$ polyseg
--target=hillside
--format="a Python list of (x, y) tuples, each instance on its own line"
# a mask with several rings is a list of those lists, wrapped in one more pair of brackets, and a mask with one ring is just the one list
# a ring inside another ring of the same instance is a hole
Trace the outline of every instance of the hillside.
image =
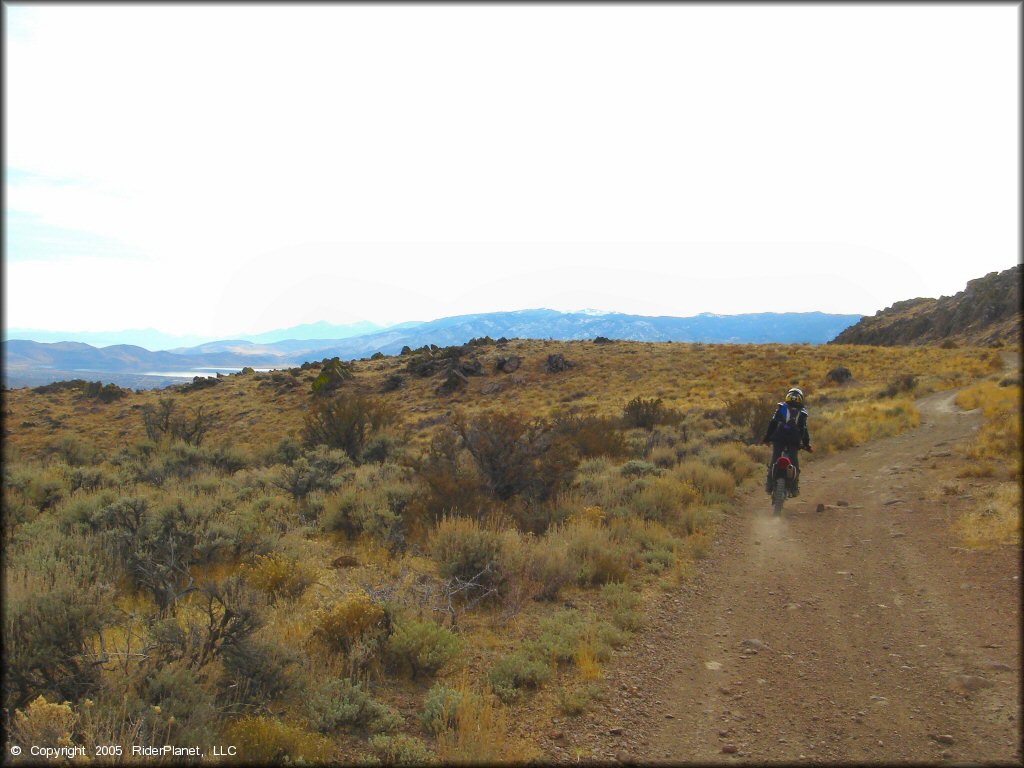
[(1021, 265), (969, 281), (964, 291), (949, 297), (933, 298), (917, 298), (898, 302), (872, 316), (862, 318), (859, 322), (843, 331), (830, 344), (867, 344), (884, 346), (903, 345), (932, 345), (944, 342), (969, 345), (992, 346), (1020, 344), (1021, 335), (1020, 311)]
[[(295, 337), (281, 338), (287, 331), (262, 333), (260, 340), (246, 339), (211, 341), (192, 347), (153, 352), (138, 346), (121, 344), (99, 348), (80, 342), (41, 343), (37, 341), (14, 339), (3, 341), (4, 380), (7, 387), (34, 385), (64, 378), (100, 378), (122, 384), (145, 372), (183, 372), (206, 369), (239, 370), (243, 367), (281, 368), (336, 356), (346, 361), (378, 354), (397, 354), (405, 346), (416, 348), (431, 344), (441, 346), (463, 344), (477, 337), (572, 340), (600, 337), (621, 340), (721, 343), (823, 343), (861, 316), (818, 313), (772, 313), (737, 315), (702, 315), (686, 318), (584, 312), (568, 313), (540, 309), (447, 317), (424, 323), (405, 323), (368, 333), (374, 327), (367, 324), (346, 327), (315, 324), (294, 327)], [(313, 334), (345, 329), (346, 338), (309, 338)], [(173, 380), (155, 377), (141, 386), (163, 387)]]
[[(240, 374), (160, 391), (126, 392), (55, 387), (4, 392), (5, 705), (23, 744), (50, 722), (78, 722), (77, 744), (233, 744), (241, 762), (471, 762), (552, 758), (556, 747), (614, 716), (605, 682), (628, 646), (647, 643), (657, 601), (689, 584), (736, 504), (761, 485), (767, 448), (754, 444), (781, 392), (799, 383), (810, 398), (815, 460), (912, 430), (920, 419), (914, 397), (980, 381), (1009, 396), (1020, 390), (996, 385), (1002, 357), (992, 350), (517, 340), (429, 350), (342, 365)], [(1009, 464), (984, 444), (974, 472), (1004, 473)], [(673, 643), (688, 665), (703, 664), (691, 644)], [(640, 693), (647, 703), (670, 699), (654, 686)], [(605, 758), (589, 750), (557, 759)], [(842, 365), (852, 378), (828, 375)]]

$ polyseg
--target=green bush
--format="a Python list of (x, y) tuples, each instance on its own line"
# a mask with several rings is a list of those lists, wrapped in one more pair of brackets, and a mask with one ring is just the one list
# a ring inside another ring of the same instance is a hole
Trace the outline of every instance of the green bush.
[(104, 627), (110, 608), (94, 594), (67, 587), (30, 595), (14, 603), (5, 605), (3, 628), (3, 642), (6, 673), (4, 677), (4, 701), (9, 710), (22, 706), (40, 694), (59, 700), (76, 701), (91, 694), (100, 684), (100, 669), (89, 660), (89, 640)]
[(399, 664), (408, 666), (414, 680), (422, 673), (433, 675), (460, 653), (463, 645), (462, 640), (447, 629), (431, 621), (406, 620), (397, 624), (388, 642), (387, 650), (390, 658)]
[(425, 765), (434, 762), (434, 755), (423, 743), (413, 737), (402, 734), (388, 735), (379, 734), (368, 740), (375, 759), (384, 765), (411, 766)]
[[(441, 683), (435, 683), (428, 692), (419, 718), (425, 729), (430, 733), (436, 735), (450, 729), (458, 728), (458, 723), (456, 715), (464, 695), (460, 690)], [(476, 694), (468, 693), (472, 697)]]
[(537, 689), (551, 677), (551, 671), (549, 663), (523, 652), (518, 652), (502, 657), (492, 668), (488, 677), (493, 692), (503, 703), (511, 703), (521, 698), (525, 689)]
[(622, 581), (628, 576), (636, 557), (635, 542), (615, 541), (607, 529), (587, 524), (575, 524), (554, 529), (547, 534), (564, 546), (567, 560), (573, 564), (576, 572), (576, 581), (582, 586), (604, 584), (610, 582)]
[(564, 414), (556, 417), (554, 424), (555, 430), (568, 439), (580, 457), (587, 458), (606, 456), (616, 458), (628, 455), (630, 448), (623, 433), (617, 429), (620, 425), (616, 420), (604, 417)]
[(171, 734), (182, 743), (202, 742), (216, 737), (213, 726), (217, 713), (212, 699), (202, 684), (201, 677), (187, 666), (175, 665), (164, 665), (147, 678), (142, 689), (143, 703), (151, 707), (158, 706), (161, 710), (162, 719), (175, 723)]
[(631, 590), (625, 583), (605, 584), (601, 590), (601, 596), (612, 612), (612, 623), (621, 629), (629, 631), (635, 631), (641, 628), (643, 623), (642, 614), (637, 610), (640, 602), (640, 596)]
[(306, 417), (302, 434), (303, 440), (307, 446), (325, 445), (344, 451), (354, 463), (361, 460), (363, 451), (372, 435), (397, 422), (397, 413), (392, 406), (383, 401), (350, 393), (340, 393), (330, 398), (318, 398), (314, 400)]
[(322, 733), (330, 733), (342, 726), (366, 731), (372, 734), (393, 731), (402, 725), (402, 717), (391, 707), (376, 700), (358, 684), (353, 684), (350, 680), (331, 678), (311, 689), (306, 699), (306, 713), (311, 727)]
[(540, 419), (528, 420), (513, 412), (492, 411), (483, 413), (470, 420), (459, 418), (455, 420), (455, 426), (464, 446), (472, 456), (487, 488), (497, 499), (506, 500), (520, 495), (528, 501), (544, 502), (566, 488), (572, 480), (579, 458), (570, 441), (553, 427)]
[(638, 396), (627, 403), (623, 409), (623, 421), (627, 426), (637, 428), (652, 429), (659, 424), (675, 424), (681, 422), (681, 413), (665, 407), (661, 398), (653, 399), (644, 399)]
[(476, 519), (445, 517), (437, 526), (431, 540), (431, 553), (440, 566), (441, 576), (455, 577), (464, 581), (476, 580), (481, 587), (500, 588), (502, 581), (499, 565), (502, 544), (500, 532), (480, 524)]
[(630, 460), (620, 467), (620, 474), (626, 477), (637, 477), (660, 474), (660, 470), (653, 464), (649, 462), (641, 460)]
[(564, 587), (574, 581), (577, 575), (577, 571), (573, 563), (561, 547), (559, 541), (545, 536), (535, 541), (531, 552), (530, 575), (537, 586), (537, 599), (547, 601), (555, 601)]

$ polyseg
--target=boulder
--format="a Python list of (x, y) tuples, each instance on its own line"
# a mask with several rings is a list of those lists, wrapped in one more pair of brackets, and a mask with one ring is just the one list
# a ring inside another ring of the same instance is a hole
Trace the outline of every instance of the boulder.
[(507, 373), (511, 373), (517, 370), (521, 364), (521, 359), (515, 355), (511, 355), (507, 357), (499, 357), (495, 364), (496, 371)]
[(574, 365), (561, 354), (553, 354), (548, 356), (545, 366), (546, 370), (550, 373), (557, 373), (566, 371)]
[(468, 384), (468, 379), (457, 367), (453, 366), (448, 369), (443, 381), (436, 390), (439, 395), (447, 395), (452, 393), (459, 389), (465, 388)]

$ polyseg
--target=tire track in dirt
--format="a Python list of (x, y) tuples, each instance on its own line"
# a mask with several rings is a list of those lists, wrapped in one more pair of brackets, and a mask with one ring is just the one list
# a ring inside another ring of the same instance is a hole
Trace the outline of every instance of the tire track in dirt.
[(805, 464), (799, 499), (788, 500), (781, 518), (773, 518), (766, 493), (749, 492), (725, 521), (712, 554), (693, 583), (666, 595), (654, 609), (651, 625), (620, 656), (609, 673), (605, 705), (582, 718), (555, 723), (563, 738), (541, 740), (549, 759), (689, 762), (840, 761), (870, 762), (966, 760), (1020, 764), (1020, 550), (1013, 548), (973, 553), (956, 546), (949, 529), (956, 501), (934, 501), (936, 484), (951, 478), (956, 443), (970, 438), (981, 422), (978, 412), (960, 412), (953, 403), (955, 393), (942, 392), (918, 400), (923, 422), (916, 430)]

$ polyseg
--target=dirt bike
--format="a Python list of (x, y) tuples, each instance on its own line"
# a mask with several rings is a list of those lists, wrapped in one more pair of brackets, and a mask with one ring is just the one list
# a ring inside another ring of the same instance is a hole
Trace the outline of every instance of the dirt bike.
[[(782, 511), (785, 499), (794, 496), (798, 471), (792, 460), (790, 448), (784, 448), (771, 470), (769, 485), (771, 489), (771, 494), (774, 516), (780, 516)], [(804, 450), (812, 451), (809, 447)]]

